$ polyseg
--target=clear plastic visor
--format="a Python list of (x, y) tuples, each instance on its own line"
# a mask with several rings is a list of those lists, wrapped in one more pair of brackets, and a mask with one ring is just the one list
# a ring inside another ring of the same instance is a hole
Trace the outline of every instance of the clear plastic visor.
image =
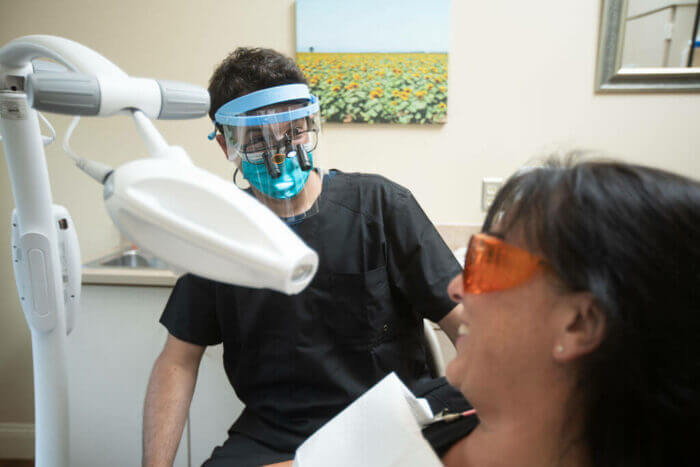
[(321, 159), (318, 147), (321, 126), (319, 111), (309, 114), (307, 104), (292, 104), (279, 104), (248, 112), (240, 118), (240, 125), (223, 124), (228, 159), (237, 164), (244, 178), (249, 182), (256, 197), (288, 222), (294, 223), (319, 211), (317, 201), (322, 185)]
[(280, 154), (286, 155), (295, 150), (301, 145), (307, 152), (315, 150), (318, 144), (320, 129), (320, 118), (318, 112), (299, 118), (294, 118), (295, 111), (303, 108), (302, 103), (283, 107), (277, 106), (250, 112), (245, 115), (253, 118), (249, 121), (256, 124), (240, 125), (223, 125), (227, 146), (227, 155), (230, 161), (235, 161), (238, 157), (252, 164), (265, 164), (265, 155), (272, 156)]

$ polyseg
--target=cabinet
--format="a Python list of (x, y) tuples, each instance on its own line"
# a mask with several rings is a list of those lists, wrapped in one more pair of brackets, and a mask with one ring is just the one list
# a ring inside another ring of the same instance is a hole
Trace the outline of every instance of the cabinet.
[[(81, 300), (81, 308), (73, 331), (67, 340), (66, 349), (69, 391), (70, 443), (71, 467), (117, 466), (141, 466), (143, 405), (148, 381), (153, 364), (162, 349), (168, 332), (158, 321), (172, 289), (171, 287), (103, 285), (84, 285)], [(189, 417), (174, 463), (175, 467), (199, 466), (208, 458), (215, 446), (222, 444), (227, 436), (227, 430), (242, 410), (243, 405), (237, 398), (226, 377), (222, 362), (222, 345), (207, 348), (202, 359)]]
[[(145, 393), (152, 366), (163, 346), (167, 332), (158, 320), (172, 288), (166, 287), (142, 287), (103, 285), (83, 285), (81, 308), (76, 320), (74, 330), (68, 337), (66, 347), (69, 391), (70, 463), (72, 467), (116, 466), (120, 467), (141, 465), (142, 440), (142, 416)], [(174, 465), (180, 467), (188, 467), (187, 442), (181, 442)]]

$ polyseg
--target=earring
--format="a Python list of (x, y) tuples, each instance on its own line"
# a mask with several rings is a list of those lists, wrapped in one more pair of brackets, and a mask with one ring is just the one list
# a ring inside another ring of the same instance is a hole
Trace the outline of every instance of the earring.
[(555, 349), (557, 353), (562, 353), (564, 350), (564, 346), (560, 344), (555, 348)]

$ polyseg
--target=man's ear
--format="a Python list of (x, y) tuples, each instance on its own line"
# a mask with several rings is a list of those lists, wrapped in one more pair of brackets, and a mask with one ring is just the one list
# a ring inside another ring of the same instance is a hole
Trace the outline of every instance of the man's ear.
[(559, 323), (558, 336), (554, 343), (553, 354), (555, 360), (563, 362), (570, 361), (592, 352), (597, 348), (605, 337), (606, 327), (606, 318), (604, 313), (595, 302), (593, 295), (589, 292), (568, 294), (565, 298), (566, 306), (562, 313), (561, 321)]
[(224, 135), (217, 133), (215, 137), (216, 140), (220, 146), (224, 153), (224, 155), (228, 160), (227, 152), (226, 141)]

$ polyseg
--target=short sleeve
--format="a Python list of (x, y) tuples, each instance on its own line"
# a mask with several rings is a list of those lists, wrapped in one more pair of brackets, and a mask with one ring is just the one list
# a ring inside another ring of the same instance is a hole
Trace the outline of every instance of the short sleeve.
[(168, 329), (170, 334), (180, 339), (193, 344), (202, 346), (215, 345), (222, 342), (221, 334), (216, 311), (216, 283), (198, 276), (187, 274), (178, 279), (159, 321)]
[(413, 196), (407, 190), (398, 192), (387, 200), (385, 223), (388, 247), (388, 267), (394, 284), (404, 295), (418, 316), (437, 322), (447, 315), (457, 305), (449, 298), (447, 287), (452, 278), (461, 272), (461, 267), (456, 259)]

